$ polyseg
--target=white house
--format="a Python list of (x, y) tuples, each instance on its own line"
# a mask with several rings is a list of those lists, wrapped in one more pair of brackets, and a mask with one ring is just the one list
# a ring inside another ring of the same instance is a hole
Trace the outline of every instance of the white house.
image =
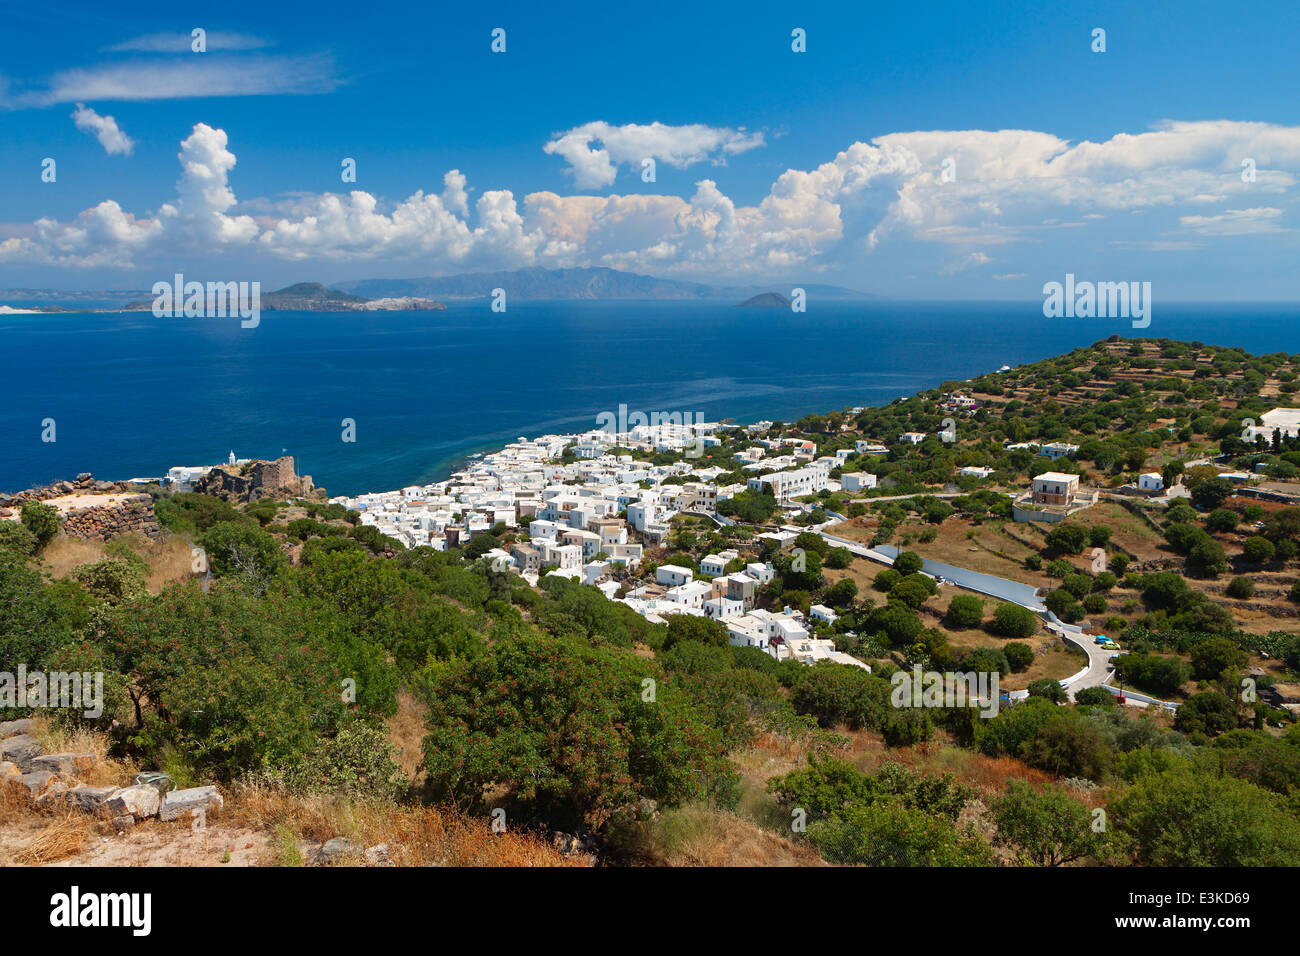
[(842, 474), (840, 480), (842, 490), (849, 492), (858, 492), (877, 487), (877, 475), (861, 472)]
[(739, 617), (743, 612), (743, 602), (724, 597), (710, 598), (703, 603), (703, 609), (706, 617), (717, 620)]
[(1032, 500), (1034, 504), (1070, 505), (1078, 491), (1079, 476), (1053, 472), (1047, 472), (1034, 477), (1032, 487)]
[(1068, 456), (1077, 453), (1079, 449), (1078, 445), (1062, 442), (1055, 442), (1042, 445), (1039, 450), (1039, 454), (1054, 460), (1059, 458)]
[(810, 616), (815, 619), (820, 620), (828, 624), (833, 624), (838, 618), (838, 614), (832, 609), (823, 605), (818, 604), (810, 606)]
[(754, 562), (746, 565), (746, 572), (751, 577), (760, 585), (765, 585), (771, 583), (775, 576), (775, 568), (770, 564), (759, 562)]
[(694, 573), (690, 569), (678, 566), (665, 564), (656, 569), (656, 582), (667, 587), (675, 587), (689, 583), (693, 580)]
[(1162, 474), (1153, 472), (1151, 473), (1144, 473), (1139, 476), (1138, 482), (1138, 486), (1140, 490), (1152, 492), (1158, 492), (1164, 490), (1164, 483)]
[(911, 432), (906, 432), (899, 438), (902, 443), (919, 444), (927, 437), (927, 433)]
[(993, 468), (982, 466), (965, 466), (960, 471), (960, 475), (985, 479), (995, 472)]
[(710, 554), (700, 560), (700, 573), (715, 577), (725, 573), (726, 565), (740, 556), (737, 551), (728, 549), (716, 554)]
[(888, 453), (888, 449), (886, 446), (866, 440), (857, 440), (855, 443), (855, 450), (860, 454), (866, 454), (875, 455)]
[(693, 581), (671, 588), (665, 593), (665, 597), (675, 603), (688, 608), (701, 608), (712, 589), (708, 583), (700, 581)]

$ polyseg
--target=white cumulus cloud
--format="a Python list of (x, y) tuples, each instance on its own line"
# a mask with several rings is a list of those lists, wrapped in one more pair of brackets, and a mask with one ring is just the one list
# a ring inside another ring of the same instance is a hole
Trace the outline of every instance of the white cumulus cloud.
[(121, 130), (113, 116), (101, 116), (92, 109), (79, 103), (72, 115), (77, 130), (93, 134), (109, 155), (130, 155), (135, 143)]
[(632, 164), (639, 171), (644, 160), (651, 159), (680, 169), (706, 161), (723, 162), (726, 156), (738, 154), (764, 145), (763, 133), (747, 133), (744, 129), (716, 128), (701, 124), (672, 126), (657, 122), (646, 125), (634, 124), (615, 126), (603, 121), (590, 122), (553, 136), (544, 148), (545, 153), (561, 156), (568, 162), (577, 187), (583, 189), (596, 189), (613, 185), (619, 165)]

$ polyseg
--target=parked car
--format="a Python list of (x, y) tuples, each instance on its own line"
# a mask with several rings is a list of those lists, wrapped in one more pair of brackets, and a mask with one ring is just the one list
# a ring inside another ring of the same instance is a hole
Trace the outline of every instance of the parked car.
[(1094, 639), (1095, 644), (1103, 644), (1109, 642), (1109, 638), (1105, 635), (1097, 635)]
[(1119, 650), (1121, 646), (1116, 643), (1109, 640), (1101, 644), (1101, 648), (1108, 650)]

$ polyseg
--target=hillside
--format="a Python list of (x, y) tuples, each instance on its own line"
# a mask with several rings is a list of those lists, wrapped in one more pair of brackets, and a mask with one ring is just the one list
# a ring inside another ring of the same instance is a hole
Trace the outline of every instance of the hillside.
[[(19, 862), (150, 862), (146, 838), (174, 848), (186, 833), (148, 811), (91, 820), (65, 797), (81, 784), (122, 785), (137, 771), (161, 773), (182, 790), (215, 786), (222, 796), (211, 821), (239, 851), (229, 861), (605, 865), (865, 864), (875, 866), (1300, 865), (1300, 504), (1283, 488), (1300, 472), (1300, 438), (1241, 440), (1241, 416), (1257, 419), (1294, 391), (1300, 356), (1258, 356), (1167, 339), (1110, 342), (880, 406), (725, 430), (700, 458), (646, 444), (582, 458), (561, 440), (546, 454), (550, 484), (569, 484), (594, 503), (609, 486), (591, 484), (592, 469), (645, 469), (635, 488), (674, 502), (661, 534), (632, 530), (617, 513), (596, 520), (645, 546), (638, 562), (592, 565), (606, 591), (548, 572), (566, 552), (524, 511), (448, 527), (439, 545), (402, 541), (370, 523), (383, 509), (292, 497), (236, 502), (150, 487), (163, 535), (70, 543), (52, 509), (23, 497), (20, 520), (0, 523), (0, 657), (32, 662), (29, 668), (105, 672), (102, 713), (0, 734), (6, 836), (0, 852)], [(1015, 520), (1028, 482), (1049, 470), (1078, 480), (1087, 498), (1059, 521)], [(678, 611), (660, 570), (749, 595), (711, 602), (728, 620)], [(404, 537), (423, 515), (468, 510), (466, 485), (427, 486), (388, 528)], [(925, 572), (928, 560), (1026, 585), (1033, 599), (994, 597)], [(770, 492), (792, 449), (801, 467), (831, 458), (820, 490), (779, 503)], [(742, 609), (752, 620), (784, 628), (773, 651), (730, 630)], [(533, 573), (511, 570), (501, 557), (547, 551)], [(917, 672), (935, 679), (935, 699), (901, 692)], [(1127, 488), (1141, 474), (1168, 475), (1169, 487), (1156, 493)], [(702, 513), (694, 495), (707, 485), (719, 493), (716, 517)], [(115, 837), (132, 852), (107, 856), (91, 837)], [(845, 491), (846, 475), (872, 473), (877, 486)], [(1220, 478), (1219, 471), (1258, 472), (1262, 480)], [(1104, 832), (1090, 826), (1100, 807), (1111, 822)]]

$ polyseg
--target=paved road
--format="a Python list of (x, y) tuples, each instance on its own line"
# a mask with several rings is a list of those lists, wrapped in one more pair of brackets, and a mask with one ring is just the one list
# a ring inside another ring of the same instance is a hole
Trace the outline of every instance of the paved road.
[[(1118, 652), (1103, 649), (1078, 626), (1059, 621), (1053, 613), (1048, 611), (1032, 586), (1000, 577), (923, 559), (922, 571), (934, 577), (941, 577), (960, 587), (1025, 607), (1041, 616), (1046, 628), (1084, 651), (1088, 660), (1087, 670), (1064, 685), (1071, 698), (1079, 689), (1106, 684), (1114, 674), (1110, 661)], [(822, 532), (821, 537), (832, 545), (845, 547), (855, 554), (891, 566), (899, 551), (894, 546), (882, 545), (875, 548)]]

